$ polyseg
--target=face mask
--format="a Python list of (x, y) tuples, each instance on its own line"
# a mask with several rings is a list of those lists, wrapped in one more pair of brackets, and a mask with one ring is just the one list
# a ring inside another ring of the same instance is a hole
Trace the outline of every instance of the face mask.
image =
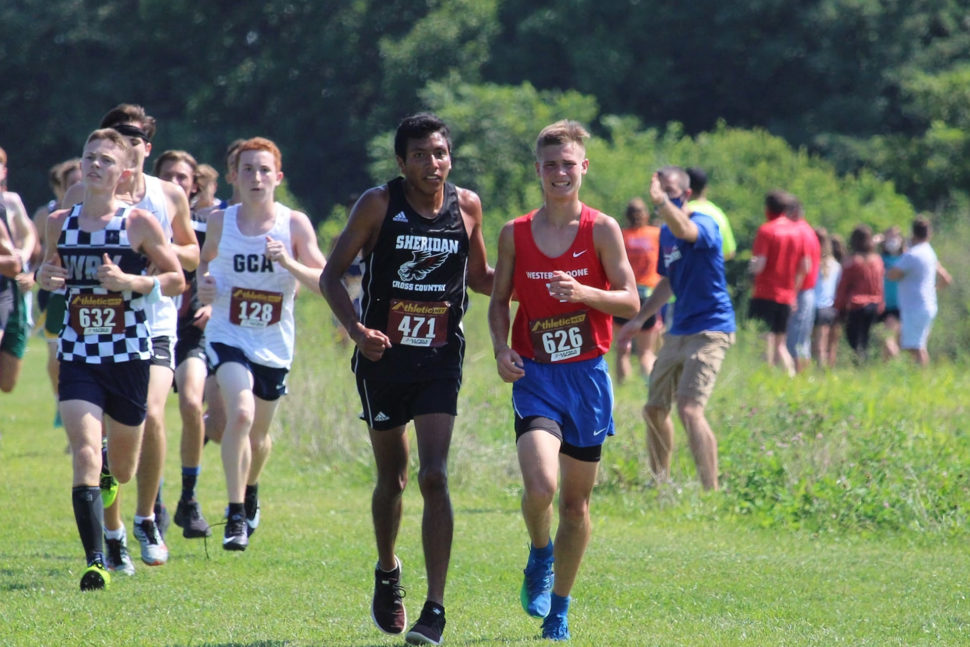
[(886, 251), (891, 254), (895, 254), (900, 251), (901, 247), (901, 240), (898, 238), (889, 238), (885, 240), (884, 246)]
[(682, 194), (680, 197), (676, 198), (670, 198), (671, 203), (675, 205), (676, 207), (680, 208), (682, 207), (684, 203), (684, 198)]

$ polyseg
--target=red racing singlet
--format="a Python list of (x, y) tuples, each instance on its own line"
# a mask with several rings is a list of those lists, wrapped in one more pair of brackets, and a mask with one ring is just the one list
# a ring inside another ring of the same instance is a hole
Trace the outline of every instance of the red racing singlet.
[(532, 221), (538, 209), (514, 220), (515, 265), (513, 275), (513, 285), (519, 300), (519, 306), (512, 326), (512, 348), (521, 356), (543, 363), (570, 362), (595, 358), (608, 352), (612, 336), (611, 315), (578, 303), (564, 303), (550, 296), (547, 284), (558, 270), (570, 274), (580, 283), (602, 289), (609, 289), (609, 284), (593, 244), (593, 225), (598, 212), (583, 204), (577, 234), (571, 246), (559, 257), (549, 258), (535, 244), (531, 231)]

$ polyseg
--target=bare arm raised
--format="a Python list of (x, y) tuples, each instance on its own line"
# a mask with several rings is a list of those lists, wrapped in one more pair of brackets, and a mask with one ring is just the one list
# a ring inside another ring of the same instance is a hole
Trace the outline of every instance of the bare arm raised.
[(639, 308), (639, 299), (636, 288), (635, 279), (627, 257), (621, 231), (616, 220), (600, 212), (593, 226), (593, 239), (595, 248), (611, 289), (605, 290), (581, 283), (572, 276), (562, 271), (556, 271), (556, 277), (549, 282), (550, 294), (561, 301), (583, 304), (611, 315), (627, 318), (633, 317)]
[(698, 236), (698, 230), (696, 225), (690, 218), (688, 213), (683, 209), (675, 205), (668, 197), (661, 185), (659, 173), (654, 173), (651, 178), (651, 182), (649, 191), (651, 200), (668, 227), (676, 238), (692, 243), (696, 241)]
[(145, 210), (135, 209), (129, 213), (127, 229), (131, 247), (145, 256), (157, 272), (152, 276), (123, 273), (120, 267), (111, 262), (106, 253), (103, 257), (104, 263), (98, 270), (97, 276), (103, 288), (114, 291), (130, 290), (142, 294), (151, 293), (155, 280), (159, 281), (161, 293), (167, 296), (176, 296), (184, 291), (184, 276), (175, 253), (154, 216)]
[(308, 217), (304, 213), (292, 211), (290, 222), (290, 234), (293, 251), (292, 257), (282, 241), (275, 240), (267, 236), (266, 255), (271, 260), (278, 263), (297, 278), (299, 282), (315, 293), (320, 294), (320, 277), (327, 261), (318, 246), (316, 234)]

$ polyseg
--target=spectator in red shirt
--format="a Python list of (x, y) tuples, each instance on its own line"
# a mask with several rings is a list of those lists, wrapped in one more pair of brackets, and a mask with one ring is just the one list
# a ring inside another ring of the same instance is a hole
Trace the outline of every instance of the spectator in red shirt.
[(754, 284), (749, 307), (749, 317), (761, 320), (767, 327), (766, 348), (766, 359), (769, 365), (781, 365), (789, 375), (795, 375), (795, 366), (786, 344), (788, 321), (796, 304), (797, 292), (811, 266), (804, 239), (795, 223), (785, 216), (796, 208), (797, 200), (787, 192), (777, 190), (766, 193), (765, 202), (766, 222), (759, 227), (753, 244), (750, 270), (754, 277)]

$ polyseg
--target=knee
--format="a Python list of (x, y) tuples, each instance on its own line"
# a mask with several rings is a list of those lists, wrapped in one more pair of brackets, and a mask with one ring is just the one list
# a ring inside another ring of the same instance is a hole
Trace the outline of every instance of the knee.
[(564, 522), (575, 525), (580, 524), (584, 524), (589, 518), (589, 497), (578, 497), (570, 499), (564, 498), (560, 500), (560, 522)]
[(100, 467), (101, 463), (101, 448), (98, 446), (86, 444), (74, 450), (73, 462), (76, 472), (91, 472)]
[(201, 399), (195, 398), (187, 394), (179, 398), (179, 404), (180, 414), (183, 419), (201, 419), (203, 414), (203, 408)]
[(111, 473), (119, 483), (124, 484), (129, 482), (135, 474), (137, 467), (137, 462), (134, 460), (117, 460), (110, 465)]
[(443, 492), (447, 492), (448, 486), (448, 476), (445, 468), (438, 466), (432, 467), (422, 467), (418, 474), (418, 478), (420, 489), (423, 495), (427, 496), (431, 494), (439, 494)]
[(525, 482), (524, 497), (532, 504), (541, 507), (546, 507), (552, 504), (556, 491), (556, 483), (552, 481), (548, 481), (544, 479), (530, 479)]
[(682, 421), (687, 425), (692, 425), (697, 422), (704, 420), (704, 407), (698, 403), (693, 401), (682, 401), (678, 403), (678, 413)]
[(666, 419), (669, 414), (669, 410), (661, 407), (649, 405), (645, 405), (643, 409), (643, 416), (646, 422), (654, 427), (659, 427), (663, 425)]
[(109, 461), (109, 469), (112, 476), (121, 484), (128, 483), (135, 475), (138, 465), (138, 454), (120, 455), (115, 452), (110, 454)]
[(408, 476), (406, 467), (402, 470), (396, 471), (392, 473), (379, 473), (376, 481), (375, 492), (385, 497), (396, 497), (401, 496), (405, 489), (408, 481)]
[(227, 416), (227, 429), (232, 429), (243, 434), (248, 434), (252, 427), (254, 419), (254, 412), (248, 408), (240, 407)]

